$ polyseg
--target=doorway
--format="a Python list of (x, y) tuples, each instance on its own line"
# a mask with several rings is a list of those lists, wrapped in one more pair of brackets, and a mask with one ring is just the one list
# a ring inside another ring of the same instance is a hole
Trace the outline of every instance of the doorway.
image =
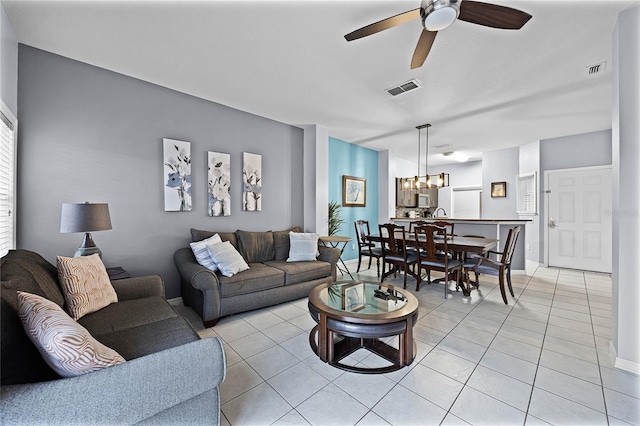
[(458, 219), (481, 219), (481, 188), (477, 187), (459, 187), (452, 189), (452, 210), (451, 217)]
[(546, 264), (551, 267), (558, 267), (610, 273), (612, 269), (612, 175), (610, 166), (549, 171), (545, 172), (546, 191), (545, 216), (545, 235), (547, 260)]

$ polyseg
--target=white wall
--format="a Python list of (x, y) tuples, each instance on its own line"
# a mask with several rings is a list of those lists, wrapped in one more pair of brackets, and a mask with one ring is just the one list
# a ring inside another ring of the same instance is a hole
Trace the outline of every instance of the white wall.
[(18, 67), (18, 44), (13, 29), (5, 12), (4, 7), (0, 2), (0, 97), (16, 117), (18, 113), (17, 88), (18, 83), (17, 79)]
[(640, 82), (638, 77), (640, 73), (640, 7), (636, 7), (619, 14), (613, 37), (613, 115), (613, 250), (612, 339), (611, 352), (615, 360), (615, 367), (620, 368), (640, 374), (640, 312), (638, 308), (640, 301), (640, 289), (637, 266), (640, 255), (640, 150), (638, 142), (640, 138)]

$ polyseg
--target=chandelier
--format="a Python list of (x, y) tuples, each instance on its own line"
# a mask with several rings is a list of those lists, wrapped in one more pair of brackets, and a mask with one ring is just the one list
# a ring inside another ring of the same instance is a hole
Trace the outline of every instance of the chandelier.
[[(449, 187), (449, 173), (444, 173), (429, 175), (428, 170), (429, 131), (431, 124), (424, 124), (416, 127), (418, 131), (418, 144), (417, 167), (417, 174), (413, 177), (401, 178), (403, 187), (406, 189), (436, 188)], [(426, 128), (425, 166), (424, 175), (421, 175), (420, 170), (421, 142), (421, 130)]]

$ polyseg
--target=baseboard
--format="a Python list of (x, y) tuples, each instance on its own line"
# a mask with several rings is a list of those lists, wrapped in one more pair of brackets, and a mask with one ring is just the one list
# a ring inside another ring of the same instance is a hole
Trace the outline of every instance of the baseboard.
[(168, 299), (167, 302), (173, 306), (179, 306), (183, 304), (183, 302), (182, 297), (178, 297), (176, 298)]
[(613, 364), (616, 369), (620, 369), (640, 376), (640, 363), (624, 359), (617, 356), (617, 352), (613, 343), (611, 340), (609, 346), (609, 351), (611, 358)]

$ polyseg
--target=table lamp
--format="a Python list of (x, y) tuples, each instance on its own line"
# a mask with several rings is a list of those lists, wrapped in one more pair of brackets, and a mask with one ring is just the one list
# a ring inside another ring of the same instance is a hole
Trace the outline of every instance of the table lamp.
[(109, 211), (107, 203), (92, 203), (86, 202), (82, 204), (62, 203), (60, 233), (66, 233), (85, 232), (83, 241), (81, 245), (76, 251), (74, 255), (76, 257), (85, 256), (97, 253), (102, 258), (102, 252), (95, 244), (90, 233), (94, 231), (110, 230), (112, 228)]

